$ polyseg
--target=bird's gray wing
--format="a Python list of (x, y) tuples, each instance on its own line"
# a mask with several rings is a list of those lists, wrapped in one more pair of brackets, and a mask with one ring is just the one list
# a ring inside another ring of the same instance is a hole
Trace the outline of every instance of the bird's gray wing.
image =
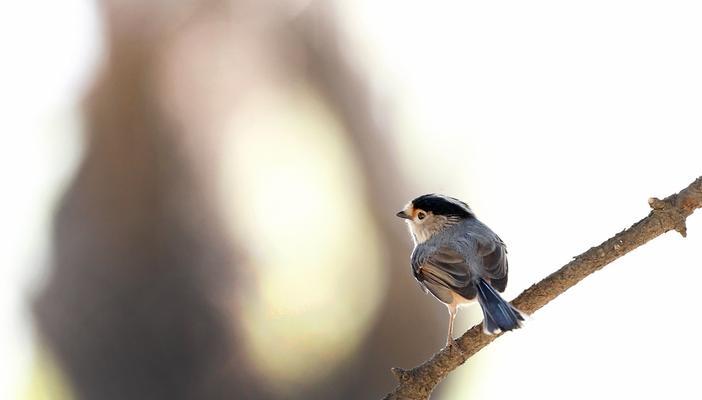
[(465, 258), (459, 251), (446, 245), (437, 247), (419, 244), (413, 253), (411, 262), (414, 275), (416, 279), (438, 298), (445, 303), (449, 303), (453, 300), (450, 291), (455, 292), (467, 299), (476, 297), (477, 291), (472, 278), (470, 269)]
[(506, 245), (496, 234), (489, 232), (485, 234), (481, 233), (472, 233), (469, 237), (473, 240), (477, 255), (477, 259), (481, 264), (481, 274), (483, 278), (489, 279), (492, 286), (496, 289), (501, 292), (505, 290), (507, 282), (508, 270), (508, 265)]

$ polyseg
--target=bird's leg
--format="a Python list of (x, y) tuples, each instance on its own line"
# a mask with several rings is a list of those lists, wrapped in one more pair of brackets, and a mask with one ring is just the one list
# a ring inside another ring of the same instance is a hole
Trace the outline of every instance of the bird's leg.
[(454, 304), (448, 304), (447, 306), (449, 314), (449, 320), (448, 327), (447, 340), (446, 344), (447, 346), (456, 345), (456, 343), (452, 335), (453, 325), (457, 312), (457, 306)]
[(457, 350), (463, 358), (464, 363), (466, 359), (464, 352), (453, 338), (452, 333), (453, 327), (453, 323), (455, 319), (457, 313), (457, 309), (458, 305), (456, 303), (447, 305), (449, 313), (449, 321), (447, 337), (447, 342), (446, 347), (451, 351)]

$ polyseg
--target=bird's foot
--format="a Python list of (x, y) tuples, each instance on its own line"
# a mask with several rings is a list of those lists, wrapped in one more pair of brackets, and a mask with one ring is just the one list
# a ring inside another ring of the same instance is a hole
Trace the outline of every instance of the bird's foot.
[(456, 341), (452, 337), (448, 337), (446, 343), (446, 347), (458, 347), (458, 345)]
[(464, 354), (463, 350), (461, 348), (456, 341), (456, 340), (451, 337), (449, 337), (446, 344), (445, 348), (447, 348), (450, 352), (454, 352), (455, 351), (459, 353), (463, 356)]

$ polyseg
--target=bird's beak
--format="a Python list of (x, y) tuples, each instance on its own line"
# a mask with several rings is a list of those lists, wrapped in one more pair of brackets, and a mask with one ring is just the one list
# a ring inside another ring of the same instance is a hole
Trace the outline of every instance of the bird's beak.
[(396, 216), (405, 219), (411, 219), (411, 217), (412, 216), (408, 215), (404, 210), (397, 213)]

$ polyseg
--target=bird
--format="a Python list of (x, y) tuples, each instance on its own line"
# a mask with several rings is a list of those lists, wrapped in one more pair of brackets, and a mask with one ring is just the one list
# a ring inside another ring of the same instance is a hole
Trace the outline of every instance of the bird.
[(412, 274), (424, 290), (446, 305), (449, 313), (447, 345), (456, 344), (452, 334), (454, 320), (459, 306), (471, 304), (477, 300), (483, 311), (483, 331), (487, 334), (495, 334), (520, 328), (528, 315), (513, 307), (498, 294), (506, 289), (508, 277), (508, 265), (506, 244), (491, 229), (479, 220), (467, 204), (455, 198), (435, 193), (421, 195), (409, 202), (396, 216), (405, 219), (414, 244), (410, 259)]

